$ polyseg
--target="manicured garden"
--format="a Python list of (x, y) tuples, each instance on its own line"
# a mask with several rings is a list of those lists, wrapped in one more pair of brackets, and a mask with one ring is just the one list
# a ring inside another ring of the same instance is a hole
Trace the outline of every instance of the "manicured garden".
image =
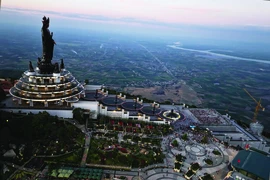
[(141, 138), (139, 144), (139, 139), (136, 143), (127, 139), (132, 138), (135, 140), (140, 138), (138, 136), (134, 136), (134, 138), (129, 135), (125, 140), (120, 143), (118, 143), (117, 139), (104, 137), (103, 134), (99, 136), (94, 136), (91, 140), (90, 148), (87, 159), (87, 163), (92, 164), (110, 165), (113, 166), (144, 167), (148, 165), (159, 163), (163, 162), (164, 155), (162, 153), (160, 149), (160, 145), (161, 139)]
[(96, 130), (97, 129), (101, 129), (105, 128), (107, 130), (121, 132), (140, 133), (150, 135), (163, 136), (169, 134), (173, 132), (169, 124), (161, 124), (159, 125), (154, 123), (142, 121), (135, 120), (121, 119), (113, 119), (110, 117), (104, 116), (100, 116), (97, 121), (95, 125)]

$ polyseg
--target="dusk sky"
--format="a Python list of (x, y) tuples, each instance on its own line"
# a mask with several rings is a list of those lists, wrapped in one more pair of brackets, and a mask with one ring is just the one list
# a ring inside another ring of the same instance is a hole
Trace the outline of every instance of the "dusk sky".
[(112, 18), (130, 18), (140, 20), (152, 21), (166, 23), (179, 23), (197, 25), (240, 26), (257, 26), (270, 27), (270, 2), (262, 0), (56, 0), (2, 0), (2, 8), (19, 8), (43, 11), (54, 11), (64, 13), (69, 13), (102, 16)]
[(0, 24), (5, 23), (11, 25), (33, 25), (39, 27), (41, 22), (41, 17), (46, 16), (51, 17), (52, 29), (61, 28), (71, 28), (79, 30), (94, 30), (104, 32), (127, 34), (141, 36), (140, 35), (165, 38), (168, 37), (175, 39), (180, 38), (186, 38), (190, 41), (193, 39), (197, 41), (212, 40), (214, 44), (216, 40), (233, 41), (237, 41), (257, 43), (270, 43), (270, 1), (258, 0), (2, 0), (2, 8), (0, 12)]

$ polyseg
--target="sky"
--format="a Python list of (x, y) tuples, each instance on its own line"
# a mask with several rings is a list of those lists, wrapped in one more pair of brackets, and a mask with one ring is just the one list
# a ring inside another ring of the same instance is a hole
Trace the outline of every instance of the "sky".
[(228, 44), (236, 42), (247, 43), (259, 43), (263, 46), (270, 44), (270, 1), (260, 0), (2, 0), (2, 8), (0, 12), (0, 30), (2, 22), (12, 26), (17, 25), (32, 25), (39, 28), (43, 15), (51, 17), (51, 26), (54, 30), (66, 28), (71, 28), (77, 30), (71, 32), (79, 34), (82, 29), (111, 33), (134, 35), (153, 38), (168, 39), (177, 39), (200, 42), (208, 41), (207, 43), (216, 44), (217, 40)]
[(53, 11), (59, 13), (65, 14), (65, 13), (90, 16), (98, 16), (98, 17), (115, 19), (130, 20), (143, 21), (159, 23), (182, 24), (201, 25), (224, 26), (247, 26), (270, 27), (270, 1), (258, 0), (2, 0), (2, 7), (11, 8), (17, 8), (44, 11)]

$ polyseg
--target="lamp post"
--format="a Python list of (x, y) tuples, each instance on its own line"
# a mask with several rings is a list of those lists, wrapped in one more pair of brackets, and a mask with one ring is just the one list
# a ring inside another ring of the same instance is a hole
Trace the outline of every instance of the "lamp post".
[(262, 139), (260, 139), (260, 143), (258, 149), (261, 150), (264, 148), (262, 147), (261, 149), (261, 145), (265, 144), (264, 143)]
[(224, 135), (223, 139), (224, 143), (227, 136), (227, 134), (224, 134)]
[(263, 152), (266, 142), (262, 142), (262, 149), (261, 149)]
[(181, 169), (184, 164), (184, 160), (182, 156), (182, 163), (181, 163), (179, 171), (181, 172)]
[(136, 111), (137, 107), (137, 98), (135, 98), (134, 101), (134, 108)]

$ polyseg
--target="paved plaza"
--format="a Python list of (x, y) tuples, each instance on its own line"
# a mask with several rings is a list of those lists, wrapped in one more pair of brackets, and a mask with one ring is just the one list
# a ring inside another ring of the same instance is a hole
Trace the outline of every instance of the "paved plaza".
[[(211, 174), (214, 179), (223, 179), (228, 171), (227, 167), (229, 160), (230, 162), (237, 153), (237, 151), (233, 149), (229, 148), (225, 148), (224, 145), (216, 142), (211, 138), (209, 138), (209, 144), (203, 144), (199, 143), (202, 135), (195, 132), (189, 129), (178, 129), (173, 132), (175, 133), (165, 136), (164, 135), (161, 145), (162, 150), (165, 155), (164, 163), (160, 164), (151, 165), (140, 169), (132, 169), (132, 171), (105, 170), (104, 173), (109, 173), (113, 177), (126, 176), (130, 180), (178, 180), (185, 179), (184, 175), (189, 169), (192, 163), (197, 162), (202, 168), (196, 172), (192, 179), (198, 179), (206, 173)], [(175, 162), (175, 156), (180, 154), (186, 158), (179, 172), (174, 171)], [(123, 138), (123, 134), (119, 133), (118, 136), (118, 140), (120, 143)], [(181, 137), (183, 134), (187, 134), (188, 140), (184, 141)], [(208, 165), (205, 161), (205, 159), (210, 159), (213, 163), (212, 165)], [(173, 141), (177, 141), (178, 146), (173, 148), (172, 143)], [(212, 152), (215, 150), (221, 153), (220, 155), (216, 155)], [(186, 121), (189, 121), (188, 118), (184, 121), (180, 121), (182, 125), (185, 125)], [(84, 126), (79, 127), (85, 133), (87, 132), (83, 130)], [(86, 146), (85, 150), (88, 150), (88, 146)], [(84, 163), (84, 157), (81, 162)], [(79, 124), (73, 123), (77, 126)]]
[[(125, 174), (129, 180), (166, 180), (180, 180), (185, 179), (184, 175), (188, 170), (192, 163), (198, 162), (203, 169), (197, 171), (197, 173), (191, 179), (199, 179), (199, 176), (202, 176), (206, 173), (211, 174), (214, 179), (223, 179), (228, 171), (227, 167), (229, 162), (237, 153), (237, 151), (229, 148), (225, 148), (224, 145), (211, 140), (209, 144), (201, 144), (196, 142), (192, 140), (184, 141), (179, 137), (179, 132), (171, 135), (163, 137), (162, 145), (162, 149), (166, 157), (163, 164), (159, 164), (153, 165), (140, 169), (132, 169), (133, 172), (125, 172)], [(183, 164), (181, 168), (181, 172), (176, 172), (174, 169), (175, 157), (178, 153), (186, 157), (186, 159)], [(207, 165), (204, 159), (211, 159), (214, 163), (211, 165)], [(175, 139), (178, 143), (178, 147), (173, 147), (171, 144)], [(219, 151), (222, 155), (217, 155), (213, 154), (213, 150)], [(116, 175), (123, 175), (123, 171), (116, 171)], [(187, 136), (191, 137), (192, 133)]]

